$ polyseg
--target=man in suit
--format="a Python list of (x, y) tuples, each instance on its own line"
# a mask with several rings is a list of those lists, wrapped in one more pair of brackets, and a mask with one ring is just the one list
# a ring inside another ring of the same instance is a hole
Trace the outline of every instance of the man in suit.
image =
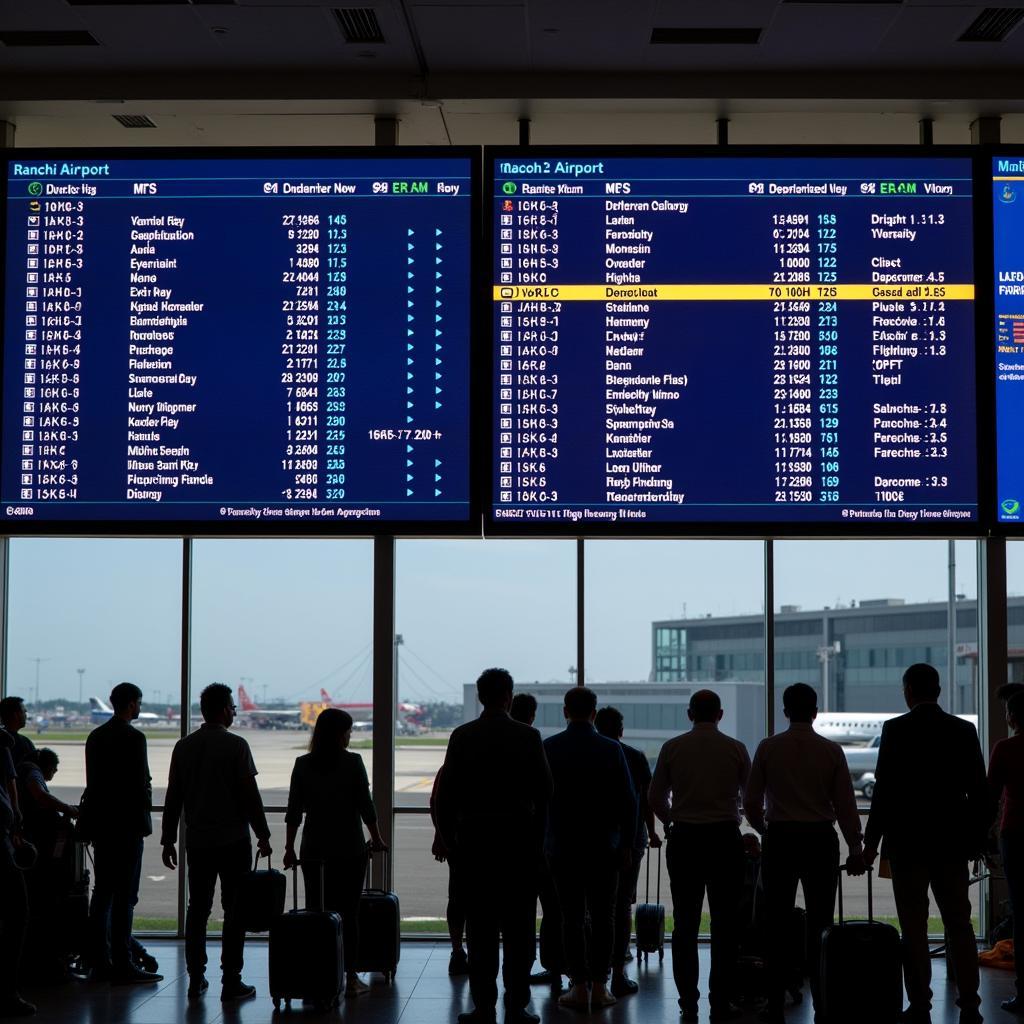
[(876, 771), (876, 784), (865, 834), (865, 859), (870, 865), (882, 845), (882, 855), (890, 861), (896, 906), (902, 933), (904, 978), (910, 1004), (902, 1018), (911, 1024), (927, 1024), (931, 1003), (931, 967), (927, 938), (929, 885), (940, 910), (959, 988), (960, 1024), (980, 1023), (979, 977), (976, 941), (971, 921), (968, 861), (982, 853), (995, 810), (987, 788), (985, 768), (977, 732), (973, 726), (939, 708), (940, 680), (935, 667), (921, 663), (910, 666), (903, 675), (903, 693), (910, 712), (883, 724)]
[[(544, 845), (562, 910), (564, 950), (571, 983), (570, 990), (558, 999), (560, 1006), (581, 1011), (601, 1009), (617, 1002), (607, 985), (613, 950), (615, 897), (619, 872), (632, 861), (638, 807), (629, 770), (620, 743), (600, 735), (594, 727), (597, 699), (593, 691), (581, 685), (568, 690), (563, 703), (567, 729), (543, 741), (554, 783)], [(590, 926), (588, 942), (586, 927), (588, 915)]]
[(109, 699), (113, 710), (111, 718), (90, 733), (85, 746), (87, 809), (87, 824), (94, 851), (95, 880), (89, 914), (92, 937), (92, 978), (119, 984), (159, 982), (162, 976), (133, 964), (131, 937), (134, 908), (138, 899), (144, 838), (152, 833), (152, 791), (145, 735), (130, 724), (141, 714), (142, 691), (132, 683), (122, 682), (113, 688)]
[(535, 1024), (540, 1018), (527, 1010), (535, 943), (534, 846), (538, 816), (550, 796), (551, 780), (539, 733), (509, 716), (513, 686), (512, 676), (504, 669), (487, 669), (477, 680), (477, 695), (483, 709), (479, 718), (452, 731), (436, 797), (437, 830), (443, 852), (457, 856), (466, 900), (470, 987), (475, 1009), (458, 1017), (461, 1024), (491, 1024), (496, 1020), (499, 934), (503, 937), (506, 1021)]

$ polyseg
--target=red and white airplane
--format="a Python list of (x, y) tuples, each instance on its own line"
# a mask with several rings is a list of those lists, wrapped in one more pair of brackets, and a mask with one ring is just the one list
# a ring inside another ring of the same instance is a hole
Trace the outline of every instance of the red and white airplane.
[(240, 724), (250, 724), (258, 727), (273, 728), (299, 728), (302, 724), (300, 707), (288, 708), (261, 708), (249, 696), (244, 686), (240, 685), (238, 689), (238, 716), (242, 720)]
[[(322, 704), (347, 711), (353, 719), (353, 729), (358, 730), (372, 729), (373, 715), (373, 703), (336, 703), (325, 689), (321, 688), (320, 694)], [(400, 731), (406, 730), (414, 732), (422, 728), (422, 718), (424, 710), (420, 705), (399, 701), (396, 708), (396, 723)]]

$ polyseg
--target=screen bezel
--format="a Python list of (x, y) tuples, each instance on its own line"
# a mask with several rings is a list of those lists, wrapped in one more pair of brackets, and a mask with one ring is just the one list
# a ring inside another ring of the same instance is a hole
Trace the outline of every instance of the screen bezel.
[[(467, 379), (471, 382), (467, 413), (468, 508), (465, 518), (450, 521), (399, 520), (250, 523), (183, 519), (155, 521), (61, 519), (41, 521), (11, 519), (0, 523), (0, 536), (165, 537), (288, 537), (292, 538), (397, 536), (424, 537), (480, 536), (481, 513), (479, 468), (481, 464), (474, 438), (480, 437), (479, 421), (485, 410), (473, 383), (479, 379), (480, 369), (474, 356), (481, 327), (481, 250), (480, 240), (481, 168), (479, 147), (378, 146), (283, 147), (49, 147), (6, 150), (6, 162), (13, 160), (79, 159), (140, 160), (193, 160), (304, 159), (387, 160), (466, 159), (469, 165), (470, 181), (468, 353)], [(5, 166), (0, 199), (0, 232), (7, 255), (7, 231), (8, 174)], [(0, 307), (6, 313), (5, 274), (0, 282)], [(6, 315), (0, 328), (0, 341), (6, 354)], [(4, 360), (0, 358), (0, 389), (3, 385)], [(4, 456), (3, 441), (0, 437), (0, 466)]]
[[(993, 379), (990, 344), (980, 345), (981, 339), (991, 337), (991, 291), (982, 287), (991, 277), (991, 203), (986, 224), (984, 212), (978, 210), (978, 196), (987, 185), (982, 175), (982, 146), (767, 145), (561, 146), (484, 146), (483, 189), (481, 193), (482, 249), (487, 263), (480, 276), (488, 275), (479, 299), (487, 349), (479, 361), (487, 367), (486, 465), (481, 466), (480, 477), (488, 491), (481, 496), (485, 537), (613, 538), (826, 538), (841, 539), (874, 538), (908, 539), (950, 537), (981, 538), (991, 530), (993, 517), (994, 470), (976, 456), (977, 521), (902, 525), (888, 521), (827, 522), (817, 523), (758, 520), (739, 523), (708, 521), (637, 523), (631, 521), (581, 526), (561, 523), (498, 520), (494, 518), (495, 460), (496, 441), (493, 417), (495, 360), (492, 304), (495, 246), (492, 200), (495, 186), (495, 164), (498, 159), (631, 157), (640, 158), (730, 157), (793, 158), (861, 157), (866, 158), (952, 158), (969, 160), (972, 174), (972, 235), (975, 294), (974, 305), (976, 447), (979, 454), (994, 433)], [(983, 262), (987, 243), (989, 256), (987, 265)]]
[(1024, 523), (1002, 522), (999, 517), (999, 458), (996, 386), (996, 372), (997, 344), (995, 314), (995, 290), (997, 286), (994, 245), (995, 209), (994, 203), (993, 160), (1000, 156), (1024, 159), (1024, 145), (1001, 144), (978, 147), (979, 164), (983, 162), (986, 202), (981, 218), (985, 236), (981, 255), (985, 262), (988, 285), (984, 296), (988, 311), (986, 333), (989, 343), (988, 359), (986, 368), (990, 392), (989, 399), (990, 403), (988, 450), (994, 454), (990, 462), (990, 491), (987, 510), (991, 520), (991, 531), (994, 536), (1012, 538), (1024, 536)]

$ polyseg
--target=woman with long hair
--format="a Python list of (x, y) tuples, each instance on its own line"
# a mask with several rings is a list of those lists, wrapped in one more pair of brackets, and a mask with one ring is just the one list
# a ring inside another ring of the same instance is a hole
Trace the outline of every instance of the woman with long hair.
[[(360, 755), (348, 749), (354, 720), (345, 710), (327, 707), (317, 718), (308, 753), (297, 758), (291, 776), (286, 818), (285, 868), (300, 864), (304, 877), (307, 907), (320, 908), (321, 865), (324, 879), (323, 908), (340, 914), (342, 919), (347, 998), (355, 997), (369, 991), (356, 972), (359, 944), (358, 909), (367, 863), (367, 845), (363, 829), (364, 823), (370, 834), (370, 845), (375, 851), (388, 849), (379, 831), (365, 766)], [(298, 858), (293, 845), (304, 817), (305, 821)]]

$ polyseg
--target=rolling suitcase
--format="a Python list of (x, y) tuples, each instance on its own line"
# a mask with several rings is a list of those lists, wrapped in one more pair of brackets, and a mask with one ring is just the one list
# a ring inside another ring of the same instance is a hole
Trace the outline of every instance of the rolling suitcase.
[(665, 924), (665, 909), (660, 900), (661, 848), (658, 847), (658, 865), (656, 885), (656, 902), (652, 904), (650, 900), (650, 876), (651, 854), (649, 849), (647, 857), (645, 902), (637, 906), (635, 918), (636, 945), (638, 962), (649, 957), (651, 953), (657, 952), (660, 960), (664, 960)]
[(286, 898), (287, 881), (283, 873), (272, 868), (268, 856), (266, 870), (258, 870), (259, 852), (257, 852), (252, 871), (245, 878), (238, 898), (243, 910), (244, 927), (246, 932), (256, 932), (269, 931), (274, 921), (283, 914)]
[(372, 864), (372, 851), (368, 858), (366, 885), (361, 897), (359, 907), (359, 946), (357, 958), (357, 972), (383, 972), (386, 982), (393, 981), (400, 956), (400, 909), (398, 897), (390, 888), (390, 859), (386, 850), (383, 854), (387, 889), (373, 889), (370, 884), (370, 872)]
[(823, 1016), (831, 1024), (852, 1024), (870, 1020), (874, 1024), (889, 1024), (896, 1021), (902, 1007), (903, 995), (900, 938), (896, 927), (873, 920), (872, 871), (868, 870), (868, 920), (844, 920), (841, 869), (838, 891), (839, 922), (822, 932), (819, 982)]
[[(298, 909), (298, 866), (293, 869), (293, 909), (274, 920), (270, 926), (269, 949), (269, 988), (276, 1012), (283, 1000), (289, 1009), (294, 998), (315, 1003), (319, 1009), (329, 1009), (339, 1005), (344, 977), (341, 915), (322, 910), (316, 911)], [(321, 862), (321, 895), (324, 891), (323, 876), (324, 866)]]

